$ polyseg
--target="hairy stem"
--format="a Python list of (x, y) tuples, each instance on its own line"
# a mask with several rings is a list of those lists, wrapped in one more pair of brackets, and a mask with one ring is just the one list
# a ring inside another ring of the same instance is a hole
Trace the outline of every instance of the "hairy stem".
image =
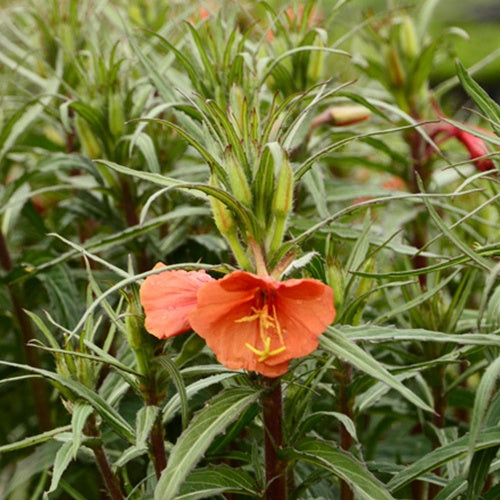
[(265, 434), (265, 455), (266, 477), (266, 500), (286, 500), (286, 465), (284, 461), (279, 458), (279, 451), (283, 444), (283, 438), (282, 421), (283, 417), (282, 396), (281, 381), (277, 379), (264, 378), (264, 386), (269, 390), (264, 392), (262, 397), (263, 415)]

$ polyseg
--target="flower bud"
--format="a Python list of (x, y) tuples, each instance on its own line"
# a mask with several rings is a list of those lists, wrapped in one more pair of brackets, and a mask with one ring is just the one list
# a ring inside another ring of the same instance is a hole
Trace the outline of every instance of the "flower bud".
[(414, 60), (418, 55), (420, 49), (414, 23), (410, 16), (404, 16), (400, 31), (400, 46), (404, 55), (410, 60)]
[(252, 202), (252, 196), (247, 178), (243, 167), (235, 157), (231, 150), (227, 150), (225, 156), (224, 167), (228, 175), (232, 193), (235, 197), (245, 205), (250, 206)]
[(293, 199), (294, 177), (290, 163), (286, 157), (284, 160), (279, 171), (272, 203), (272, 212), (278, 217), (286, 217), (289, 213), (292, 207)]
[(109, 94), (108, 103), (108, 117), (109, 129), (114, 137), (119, 137), (123, 134), (124, 130), (125, 117), (124, 116), (123, 103), (120, 95), (116, 93)]
[[(321, 50), (313, 50), (309, 55), (309, 63), (307, 71), (308, 81), (314, 84), (322, 79), (324, 68), (325, 52)], [(314, 41), (314, 45), (318, 47), (323, 47), (325, 46), (321, 37), (322, 36), (317, 35)]]
[(393, 47), (389, 47), (386, 53), (386, 57), (388, 73), (389, 82), (396, 88), (400, 88), (404, 86), (405, 78), (405, 74), (404, 69), (399, 56), (395, 48)]
[(76, 116), (75, 121), (76, 128), (80, 142), (87, 156), (91, 158), (99, 158), (101, 155), (101, 147), (98, 140), (93, 133), (88, 123), (84, 119), (79, 116)]
[(142, 344), (142, 322), (140, 321), (137, 309), (135, 302), (132, 297), (129, 303), (127, 312), (125, 316), (125, 331), (127, 340), (130, 346), (134, 351), (140, 348)]
[[(210, 202), (215, 223), (220, 233), (226, 237), (234, 235), (236, 232), (236, 222), (233, 215), (226, 205), (214, 196), (210, 196)], [(210, 181), (210, 186), (218, 187), (218, 184), (214, 176), (211, 176)]]
[(335, 308), (338, 310), (340, 310), (344, 301), (345, 287), (345, 276), (340, 262), (338, 258), (331, 256), (327, 256), (326, 280), (328, 284), (332, 289), (334, 298)]
[(366, 120), (370, 118), (371, 112), (363, 106), (357, 105), (348, 105), (344, 106), (337, 106), (330, 108), (314, 118), (311, 124), (312, 129), (322, 125), (341, 126), (345, 126)]

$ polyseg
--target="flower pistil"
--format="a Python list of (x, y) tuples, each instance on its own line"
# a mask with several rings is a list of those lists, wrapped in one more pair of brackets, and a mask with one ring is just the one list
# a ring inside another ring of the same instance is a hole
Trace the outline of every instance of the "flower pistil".
[[(245, 346), (256, 355), (259, 356), (258, 362), (263, 362), (268, 358), (284, 352), (286, 349), (283, 338), (283, 333), (277, 317), (275, 305), (271, 303), (272, 314), (269, 313), (269, 305), (267, 301), (265, 301), (261, 308), (253, 307), (250, 310), (255, 313), (235, 320), (236, 323), (258, 321), (259, 325), (259, 334), (263, 344), (264, 348), (261, 350), (249, 343), (245, 343)], [(269, 330), (278, 336), (281, 347), (271, 350), (272, 337), (268, 335)]]

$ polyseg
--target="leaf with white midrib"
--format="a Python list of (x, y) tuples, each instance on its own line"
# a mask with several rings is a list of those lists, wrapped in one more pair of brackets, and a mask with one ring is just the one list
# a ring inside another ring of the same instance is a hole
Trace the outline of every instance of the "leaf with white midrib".
[(217, 435), (224, 431), (229, 424), (236, 420), (242, 411), (258, 399), (260, 392), (255, 390), (242, 387), (228, 389), (215, 397), (201, 410), (194, 416), (186, 430), (181, 435), (173, 448), (168, 460), (168, 464), (161, 477), (155, 490), (155, 500), (169, 500), (174, 499), (181, 485), (191, 471)]
[(291, 457), (312, 463), (329, 471), (338, 477), (346, 481), (355, 488), (362, 498), (373, 500), (389, 500), (393, 498), (389, 492), (380, 481), (367, 470), (363, 464), (350, 454), (337, 448), (337, 446), (332, 443), (314, 438), (305, 438), (296, 445), (294, 449), (285, 450), (285, 454)]
[(368, 353), (356, 344), (347, 339), (341, 331), (332, 327), (328, 327), (327, 332), (320, 337), (320, 342), (323, 348), (348, 362), (356, 368), (385, 383), (397, 391), (409, 401), (421, 408), (427, 411), (433, 412), (432, 408), (413, 392), (405, 386), (380, 363)]
[[(465, 436), (432, 451), (401, 471), (392, 478), (387, 485), (390, 490), (394, 492), (401, 488), (413, 480), (434, 469), (443, 465), (452, 460), (464, 455), (468, 452), (469, 436)], [(500, 428), (497, 426), (480, 432), (475, 443), (475, 450), (479, 450), (500, 445)]]

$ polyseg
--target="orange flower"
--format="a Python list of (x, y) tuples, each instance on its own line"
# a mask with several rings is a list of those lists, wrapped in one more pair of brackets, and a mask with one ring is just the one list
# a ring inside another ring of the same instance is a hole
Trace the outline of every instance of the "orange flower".
[[(191, 330), (188, 318), (189, 312), (196, 307), (196, 297), (198, 289), (214, 279), (203, 271), (194, 271), (174, 270), (148, 276), (140, 288), (140, 299), (146, 315), (145, 326), (147, 331), (160, 339), (172, 337)], [(157, 263), (153, 269), (165, 268), (164, 264)]]
[(235, 271), (222, 279), (208, 283), (199, 289), (197, 306), (189, 315), (189, 321), (193, 329), (204, 339), (216, 355), (219, 362), (232, 369), (243, 369), (255, 371), (269, 377), (276, 377), (286, 372), (290, 360), (311, 353), (318, 346), (318, 337), (334, 319), (335, 315), (332, 289), (317, 280), (311, 279), (294, 279), (281, 282), (275, 281), (269, 276), (258, 276), (244, 271)]

